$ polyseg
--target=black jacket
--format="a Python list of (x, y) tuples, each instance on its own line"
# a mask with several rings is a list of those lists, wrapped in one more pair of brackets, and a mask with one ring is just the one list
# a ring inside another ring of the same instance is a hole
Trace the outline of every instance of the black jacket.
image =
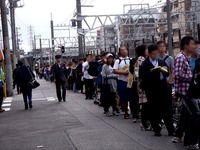
[[(151, 72), (151, 69), (155, 67), (154, 66), (151, 62), (150, 63), (149, 56), (142, 64), (140, 67), (139, 72), (139, 76), (141, 80), (141, 89), (145, 91), (148, 99), (148, 97), (152, 100), (159, 100), (161, 96), (162, 97), (168, 97), (166, 96), (167, 92), (167, 82), (166, 77), (170, 76), (169, 75), (169, 73), (162, 73), (163, 77), (163, 80), (161, 80), (160, 72)], [(158, 65), (162, 67), (164, 66), (168, 67), (167, 66), (165, 62), (165, 61), (159, 59), (158, 61)]]
[(65, 66), (66, 65), (62, 63), (61, 62), (60, 67), (57, 63), (52, 66), (53, 79), (57, 81), (58, 82), (66, 82), (67, 78), (67, 70)]
[(34, 79), (35, 77), (35, 75), (34, 74), (29, 67), (24, 66), (20, 66), (15, 75), (14, 81), (15, 85), (17, 83), (19, 83), (19, 85), (22, 89), (27, 88), (29, 87), (29, 83), (33, 77)]

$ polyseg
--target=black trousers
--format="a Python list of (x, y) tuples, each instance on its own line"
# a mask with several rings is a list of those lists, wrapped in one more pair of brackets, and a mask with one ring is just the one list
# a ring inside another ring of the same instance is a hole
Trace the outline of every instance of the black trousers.
[(92, 79), (84, 79), (85, 85), (85, 92), (86, 98), (92, 98), (93, 97), (94, 87), (94, 80)]
[(168, 88), (164, 85), (166, 85), (165, 82), (161, 82), (161, 86), (159, 86), (160, 88), (158, 93), (151, 93), (151, 92), (147, 94), (148, 104), (149, 105), (150, 119), (152, 127), (155, 133), (159, 133), (161, 130), (162, 129), (160, 125), (162, 118), (164, 121), (169, 134), (171, 134), (174, 132), (173, 119), (173, 115), (171, 103), (167, 95), (168, 91)]
[(26, 87), (28, 88), (22, 90), (22, 93), (24, 101), (25, 109), (29, 108), (28, 107), (28, 103), (30, 108), (32, 105), (32, 89), (30, 87)]
[(109, 98), (105, 99), (104, 102), (103, 107), (104, 105), (104, 110), (105, 112), (109, 111), (110, 105), (112, 108), (114, 112), (116, 109), (117, 102), (116, 99), (116, 93), (114, 92), (110, 92), (109, 96), (110, 94)]
[(3, 88), (0, 88), (0, 109), (1, 109), (3, 101), (3, 97), (4, 93)]
[(149, 128), (148, 127), (147, 121), (150, 121), (149, 109), (149, 105), (147, 101), (146, 103), (140, 104), (142, 105), (141, 114), (141, 118), (142, 124), (145, 128)]
[[(56, 89), (57, 97), (59, 101), (63, 100), (64, 102), (66, 99), (66, 82), (62, 82), (56, 81)], [(62, 96), (61, 93), (61, 88), (62, 90)]]
[(137, 82), (134, 82), (132, 86), (132, 89), (130, 90), (132, 90), (129, 96), (130, 96), (130, 101), (129, 99), (130, 103), (130, 107), (132, 115), (133, 118), (137, 118), (138, 119), (139, 104), (139, 97), (137, 89)]

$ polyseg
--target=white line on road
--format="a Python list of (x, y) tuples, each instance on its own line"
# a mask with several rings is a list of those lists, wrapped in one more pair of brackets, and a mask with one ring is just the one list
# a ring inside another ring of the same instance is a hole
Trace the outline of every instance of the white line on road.
[(2, 107), (5, 111), (10, 111), (11, 109), (11, 105), (13, 98), (14, 97), (8, 97), (6, 98), (5, 99), (3, 102)]
[(47, 101), (55, 101), (55, 98), (53, 97), (47, 97)]
[(6, 111), (10, 111), (11, 108), (2, 108)]
[(2, 107), (7, 107), (11, 106), (11, 103), (7, 103), (9, 104), (3, 104)]

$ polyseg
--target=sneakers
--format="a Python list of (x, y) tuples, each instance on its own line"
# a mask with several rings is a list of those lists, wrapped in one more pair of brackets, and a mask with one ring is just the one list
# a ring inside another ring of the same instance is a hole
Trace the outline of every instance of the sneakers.
[(125, 114), (124, 117), (124, 119), (130, 119), (130, 115), (129, 114)]
[(111, 117), (111, 115), (109, 111), (108, 111), (104, 114), (108, 117)]
[(172, 139), (172, 143), (181, 143), (182, 141), (182, 139), (177, 137), (175, 137)]
[(199, 144), (193, 144), (195, 145), (191, 145), (187, 146), (187, 149), (192, 150), (199, 150)]
[(5, 110), (4, 109), (0, 109), (0, 113), (4, 112)]
[(113, 116), (118, 116), (117, 112), (115, 111), (113, 111)]
[(138, 121), (138, 119), (137, 118), (133, 118), (133, 123), (137, 123)]

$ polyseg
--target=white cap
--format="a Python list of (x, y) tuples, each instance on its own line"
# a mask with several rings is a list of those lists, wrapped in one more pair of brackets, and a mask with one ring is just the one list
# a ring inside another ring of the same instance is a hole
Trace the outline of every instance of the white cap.
[(113, 57), (113, 54), (109, 53), (106, 55), (106, 58), (111, 57)]

